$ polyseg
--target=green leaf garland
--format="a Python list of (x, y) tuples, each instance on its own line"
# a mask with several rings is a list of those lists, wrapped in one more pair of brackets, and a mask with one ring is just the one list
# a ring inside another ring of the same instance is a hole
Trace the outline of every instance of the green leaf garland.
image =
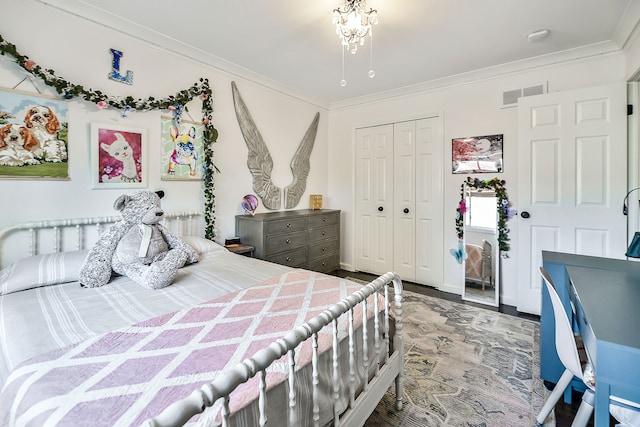
[(463, 239), (464, 235), (464, 215), (467, 209), (464, 191), (466, 186), (477, 189), (489, 189), (495, 192), (497, 201), (497, 207), (498, 219), (497, 223), (498, 231), (498, 245), (501, 252), (503, 252), (503, 257), (510, 250), (509, 237), (509, 229), (506, 224), (508, 220), (512, 217), (514, 213), (510, 208), (511, 206), (505, 186), (506, 181), (495, 178), (488, 180), (481, 180), (477, 178), (467, 177), (466, 181), (462, 183), (460, 192), (461, 198), (456, 211), (456, 217), (455, 221), (456, 227), (456, 232), (459, 239)]
[(122, 116), (126, 117), (127, 112), (133, 110), (137, 111), (168, 110), (173, 111), (177, 109), (187, 111), (186, 104), (196, 97), (200, 98), (202, 102), (202, 122), (204, 126), (204, 168), (203, 175), (205, 206), (205, 237), (209, 239), (215, 239), (215, 201), (213, 175), (220, 172), (213, 160), (213, 144), (217, 141), (218, 133), (212, 122), (213, 107), (212, 100), (212, 92), (207, 78), (201, 78), (189, 88), (182, 90), (175, 94), (162, 99), (157, 99), (153, 97), (135, 99), (129, 95), (124, 98), (109, 96), (98, 90), (87, 89), (80, 85), (74, 84), (56, 75), (54, 70), (43, 68), (34, 61), (19, 53), (15, 45), (7, 42), (0, 35), (0, 54), (13, 57), (18, 65), (31, 74), (39, 78), (47, 85), (54, 88), (63, 99), (71, 99), (79, 97), (86, 101), (94, 103), (101, 109), (112, 108), (123, 111)]

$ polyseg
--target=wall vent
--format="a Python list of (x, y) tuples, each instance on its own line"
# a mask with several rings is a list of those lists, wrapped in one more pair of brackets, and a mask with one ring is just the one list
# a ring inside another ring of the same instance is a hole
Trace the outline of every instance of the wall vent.
[(513, 107), (517, 105), (517, 100), (521, 97), (543, 94), (546, 93), (546, 84), (541, 84), (523, 88), (504, 91), (502, 94), (502, 100), (501, 104), (502, 108)]

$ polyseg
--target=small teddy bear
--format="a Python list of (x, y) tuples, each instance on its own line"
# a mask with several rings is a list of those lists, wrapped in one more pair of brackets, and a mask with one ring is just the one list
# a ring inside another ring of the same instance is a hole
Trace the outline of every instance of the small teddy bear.
[(106, 230), (89, 252), (80, 272), (79, 281), (83, 287), (97, 287), (105, 285), (111, 280), (112, 272), (129, 277), (146, 288), (155, 289), (163, 288), (171, 284), (178, 273), (178, 269), (189, 263), (196, 263), (199, 259), (199, 255), (194, 249), (179, 238), (170, 233), (168, 229), (159, 223), (163, 218), (164, 213), (160, 206), (160, 200), (164, 195), (163, 191), (156, 192), (141, 190), (128, 195), (118, 196), (113, 208), (121, 212), (122, 220), (115, 223)]

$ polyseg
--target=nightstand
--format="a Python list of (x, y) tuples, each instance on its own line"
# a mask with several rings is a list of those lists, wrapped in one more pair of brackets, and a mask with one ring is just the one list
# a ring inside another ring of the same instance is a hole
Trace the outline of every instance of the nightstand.
[(234, 253), (239, 254), (250, 257), (253, 257), (254, 252), (255, 248), (253, 246), (240, 244), (232, 244), (230, 245), (226, 245), (225, 248)]

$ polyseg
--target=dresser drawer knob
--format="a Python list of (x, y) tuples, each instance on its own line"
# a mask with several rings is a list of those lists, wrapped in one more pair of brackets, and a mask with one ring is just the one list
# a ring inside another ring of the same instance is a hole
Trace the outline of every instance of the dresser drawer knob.
[(326, 266), (326, 262), (324, 262), (322, 263), (323, 267)]
[(323, 236), (326, 235), (326, 231), (322, 231), (322, 234)]
[(292, 261), (291, 257), (288, 256), (286, 259), (287, 262), (291, 262)]
[(327, 249), (324, 247), (322, 247), (321, 250), (324, 251)]
[(292, 242), (291, 241), (290, 239), (286, 239), (286, 243), (288, 244)]
[(287, 223), (286, 226), (287, 228), (291, 227), (291, 223)]
[(326, 217), (323, 217), (322, 220), (322, 222), (326, 222), (327, 221)]

